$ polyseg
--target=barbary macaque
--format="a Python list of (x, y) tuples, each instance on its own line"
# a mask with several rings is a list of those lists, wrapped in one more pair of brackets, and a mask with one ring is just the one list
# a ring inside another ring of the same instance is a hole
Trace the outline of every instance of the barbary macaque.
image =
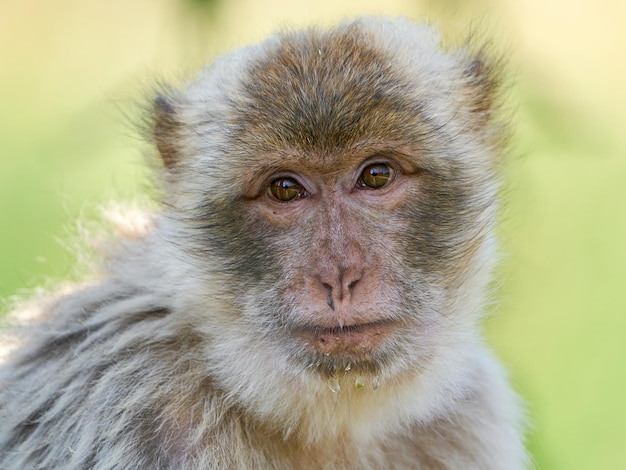
[(475, 43), (445, 48), (434, 28), (401, 19), (367, 18), (323, 30), (286, 31), (221, 58), (180, 89), (162, 88), (154, 102), (151, 135), (162, 163), (158, 173), (162, 203), (146, 230), (113, 241), (97, 278), (39, 302), (36, 318), (4, 335), (20, 344), (5, 359), (0, 375), (0, 469), (517, 469), (526, 467), (521, 407), (502, 369), (482, 340), (480, 330), (491, 271), (497, 257), (494, 240), (499, 168), (506, 152), (501, 105), (501, 65)]

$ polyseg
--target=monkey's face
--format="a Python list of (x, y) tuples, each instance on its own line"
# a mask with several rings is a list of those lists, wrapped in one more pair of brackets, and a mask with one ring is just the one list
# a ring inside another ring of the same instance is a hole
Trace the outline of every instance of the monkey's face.
[[(338, 153), (331, 158), (268, 158), (263, 161), (270, 164), (256, 173), (244, 206), (252, 237), (268, 259), (267, 272), (262, 278), (263, 302), (276, 327), (288, 335), (286, 342), (307, 363), (319, 365), (326, 374), (334, 374), (337, 368), (356, 367), (376, 369), (384, 359), (386, 347), (395, 342), (409, 323), (416, 321), (413, 309), (415, 302), (407, 297), (412, 290), (403, 275), (408, 267), (400, 254), (406, 252), (406, 234), (410, 223), (406, 205), (419, 190), (420, 170), (410, 158), (396, 151), (376, 152), (372, 149), (362, 148), (342, 155)], [(263, 248), (256, 240), (263, 239)]]
[[(190, 212), (180, 217), (195, 227), (194, 246), (218, 261), (220, 275), (241, 315), (240, 319), (270, 347), (299, 364), (331, 377), (348, 369), (378, 375), (423, 365), (445, 345), (447, 332), (461, 331), (474, 321), (477, 292), (483, 289), (493, 210), (494, 189), (492, 167), (477, 101), (467, 90), (475, 69), (462, 69), (437, 52), (417, 66), (390, 48), (376, 47), (369, 33), (352, 26), (341, 34), (288, 37), (270, 44), (245, 65), (241, 81), (221, 88), (220, 112), (204, 104), (209, 93), (197, 85), (195, 95), (169, 109), (161, 104), (163, 127), (170, 134), (184, 135), (194, 148), (189, 153), (208, 156), (187, 163), (175, 155), (172, 172), (185, 176), (185, 191), (193, 194), (193, 204), (182, 198)], [(162, 155), (171, 150), (169, 141), (159, 142)], [(181, 131), (181, 116), (194, 124)]]

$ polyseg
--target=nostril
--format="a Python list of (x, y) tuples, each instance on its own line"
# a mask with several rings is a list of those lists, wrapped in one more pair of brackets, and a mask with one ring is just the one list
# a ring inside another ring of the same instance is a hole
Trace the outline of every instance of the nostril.
[(353, 272), (351, 276), (346, 276), (346, 281), (350, 281), (345, 284), (347, 293), (352, 294), (353, 290), (356, 286), (363, 278), (364, 272), (362, 271), (360, 272)]
[(322, 281), (321, 277), (318, 277), (318, 279), (323, 288), (327, 291), (327, 305), (332, 309), (330, 310), (334, 310), (333, 289), (333, 288), (330, 283), (324, 282)]

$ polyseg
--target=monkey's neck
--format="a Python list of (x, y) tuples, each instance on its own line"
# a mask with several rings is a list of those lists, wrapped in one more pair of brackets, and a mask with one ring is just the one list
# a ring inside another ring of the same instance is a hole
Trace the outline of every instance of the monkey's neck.
[[(455, 455), (465, 459), (477, 449), (484, 453), (489, 444), (482, 441), (483, 428), (493, 426), (500, 418), (490, 404), (490, 396), (498, 391), (491, 377), (484, 375), (481, 387), (471, 390), (465, 389), (465, 396), (446, 402), (446, 406), (430, 407), (430, 414), (419, 414), (425, 411), (424, 405), (411, 399), (410, 387), (404, 387), (399, 383), (381, 383), (376, 390), (354, 387), (353, 391), (344, 386), (338, 394), (326, 386), (325, 396), (317, 393), (323, 388), (313, 391), (300, 390), (300, 406), (294, 406), (295, 399), (286, 404), (292, 408), (290, 415), (280, 406), (274, 415), (260, 416), (257, 411), (241, 404), (235, 395), (223, 392), (205, 378), (191, 396), (177, 398), (196, 405), (187, 408), (172, 406), (171, 410), (182, 408), (183, 412), (169, 417), (161, 428), (163, 440), (168, 442), (168, 460), (182, 464), (190, 460), (222, 463), (222, 468), (383, 468), (398, 455), (408, 459), (395, 466), (399, 468), (412, 468), (412, 462), (435, 462), (430, 468), (439, 468), (436, 463), (440, 456), (428, 454), (433, 447), (449, 460)], [(215, 454), (214, 442), (230, 442), (237, 448), (246, 449), (245, 460), (238, 461), (239, 455), (227, 456)], [(475, 374), (486, 374), (485, 370), (475, 370)], [(468, 460), (459, 460), (461, 469)]]

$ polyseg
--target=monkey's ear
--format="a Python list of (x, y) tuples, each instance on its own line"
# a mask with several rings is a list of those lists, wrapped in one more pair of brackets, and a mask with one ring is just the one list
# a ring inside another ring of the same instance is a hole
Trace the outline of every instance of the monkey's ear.
[(178, 147), (180, 123), (177, 118), (175, 105), (172, 98), (160, 93), (154, 101), (152, 137), (155, 143), (165, 167), (169, 169), (173, 169), (179, 160), (179, 145)]
[(485, 125), (492, 121), (494, 113), (499, 104), (499, 95), (501, 82), (500, 67), (487, 58), (482, 57), (482, 54), (475, 57), (469, 58), (466, 62), (464, 73), (464, 77), (466, 85), (465, 96), (467, 106), (473, 117), (475, 123)]

